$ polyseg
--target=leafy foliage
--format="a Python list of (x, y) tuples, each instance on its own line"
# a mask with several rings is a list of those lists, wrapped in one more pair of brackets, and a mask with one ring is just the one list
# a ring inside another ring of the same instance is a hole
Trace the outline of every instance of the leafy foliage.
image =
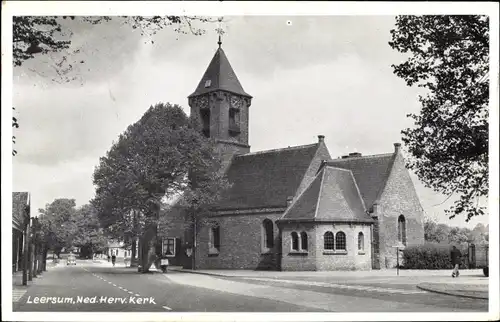
[(478, 205), (479, 198), (488, 195), (488, 120), (489, 82), (488, 78), (489, 66), (489, 19), (485, 16), (397, 16), (396, 21), (396, 28), (391, 30), (392, 40), (389, 44), (393, 49), (408, 55), (407, 60), (399, 65), (393, 65), (394, 73), (410, 86), (416, 85), (426, 90), (427, 94), (419, 97), (422, 107), (419, 115), (413, 114), (408, 115), (415, 121), (415, 127), (402, 130), (403, 139), (413, 159), (409, 160), (409, 166), (428, 187), (432, 187), (436, 191), (449, 195), (456, 194), (461, 196), (447, 212), (451, 219), (460, 214), (467, 214), (466, 221), (475, 216), (484, 214), (484, 208)]
[(477, 245), (487, 243), (489, 238), (488, 228), (487, 228), (481, 223), (477, 224), (473, 231), (467, 228), (451, 227), (445, 224), (438, 224), (431, 220), (426, 220), (424, 223), (424, 233), (425, 241), (432, 243), (448, 244), (463, 245), (469, 243), (473, 243)]
[(101, 226), (96, 211), (93, 206), (87, 204), (77, 209), (71, 221), (74, 228), (72, 239), (72, 245), (77, 247), (88, 248), (93, 253), (94, 253), (105, 248), (107, 244), (107, 239)]
[(413, 246), (406, 247), (403, 252), (403, 256), (404, 268), (409, 269), (452, 269), (451, 256), (451, 247), (447, 245), (427, 243), (423, 245)]
[(220, 162), (215, 156), (213, 143), (200, 134), (179, 105), (158, 103), (147, 111), (140, 120), (128, 128), (100, 161), (99, 166), (95, 169), (93, 178), (96, 189), (96, 195), (92, 202), (96, 209), (103, 227), (109, 230), (112, 237), (122, 241), (125, 237), (147, 236), (145, 243), (149, 243), (156, 233), (159, 222), (168, 223), (168, 218), (160, 220), (160, 209), (165, 206), (166, 200), (172, 200), (182, 194), (185, 204), (196, 210), (203, 209), (203, 205), (216, 197), (218, 192), (225, 182), (220, 173), (212, 170), (220, 168)]
[[(12, 126), (14, 128), (19, 128), (19, 123), (16, 117), (12, 117), (12, 123), (13, 121)], [(12, 155), (14, 156), (18, 153), (17, 152), (14, 148), (12, 151)], [(14, 135), (12, 138), (13, 144), (15, 144), (16, 137)], [(13, 109), (14, 110), (15, 110), (14, 106)]]
[(134, 16), (111, 17), (107, 16), (13, 16), (13, 66), (20, 66), (27, 60), (32, 59), (38, 55), (64, 52), (61, 58), (54, 60), (53, 68), (57, 76), (51, 80), (59, 82), (69, 82), (75, 80), (76, 76), (71, 73), (79, 64), (83, 64), (85, 60), (77, 60), (73, 55), (80, 53), (79, 49), (70, 52), (72, 32), (69, 28), (62, 23), (64, 19), (71, 19), (80, 23), (96, 25), (114, 20), (120, 20), (123, 24), (140, 31), (143, 36), (153, 36), (159, 31), (166, 28), (173, 28), (174, 32), (185, 34), (202, 35), (206, 30), (194, 26), (194, 22), (204, 23), (217, 21), (212, 18), (172, 16), (154, 16), (150, 17)]
[(72, 219), (76, 211), (75, 207), (76, 205), (74, 199), (62, 199), (56, 199), (51, 203), (46, 205), (45, 209), (39, 209), (40, 214), (39, 221), (41, 228), (41, 233), (42, 239), (46, 244), (48, 249), (52, 250), (57, 254), (61, 253), (62, 248), (67, 248), (72, 246), (73, 237), (75, 232), (75, 227), (72, 222)]

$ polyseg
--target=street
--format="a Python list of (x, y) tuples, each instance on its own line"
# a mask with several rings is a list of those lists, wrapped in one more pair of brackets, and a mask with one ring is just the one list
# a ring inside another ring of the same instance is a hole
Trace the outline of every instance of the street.
[(170, 271), (166, 274), (157, 273), (139, 274), (135, 268), (127, 268), (122, 265), (113, 266), (106, 262), (94, 262), (90, 260), (77, 260), (77, 265), (67, 267), (64, 263), (47, 271), (13, 304), (13, 312), (59, 312), (70, 311), (93, 312), (296, 312), (447, 312), (455, 311), (470, 312), (486, 312), (488, 308), (488, 300), (470, 299), (432, 293), (420, 290), (410, 284), (385, 284), (381, 282), (332, 281), (300, 280), (291, 278), (219, 277), (181, 272)]

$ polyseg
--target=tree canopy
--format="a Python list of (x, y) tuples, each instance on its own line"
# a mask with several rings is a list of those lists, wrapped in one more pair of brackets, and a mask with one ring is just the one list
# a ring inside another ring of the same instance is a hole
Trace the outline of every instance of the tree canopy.
[[(88, 24), (95, 25), (111, 21), (120, 19), (124, 25), (128, 26), (132, 29), (140, 30), (141, 35), (154, 35), (160, 30), (167, 28), (172, 28), (174, 32), (186, 34), (200, 35), (204, 33), (204, 29), (194, 26), (195, 21), (203, 23), (217, 21), (211, 18), (180, 16), (154, 16), (150, 17), (136, 16), (123, 16), (119, 17), (101, 16), (13, 16), (13, 62), (14, 66), (22, 66), (25, 61), (34, 58), (39, 55), (61, 52), (70, 48), (73, 32), (68, 26), (63, 24), (64, 19), (74, 20), (84, 24)], [(76, 60), (73, 56), (79, 52), (79, 50), (75, 50), (71, 52), (67, 52), (54, 63), (53, 67), (58, 77), (52, 80), (57, 80), (67, 82), (74, 80), (70, 73), (75, 65), (86, 63), (82, 60)]]
[(56, 199), (51, 203), (46, 205), (45, 209), (39, 209), (40, 216), (39, 218), (39, 222), (41, 229), (42, 240), (46, 243), (47, 248), (58, 254), (60, 253), (63, 248), (72, 247), (73, 237), (75, 230), (72, 220), (76, 210), (75, 208), (76, 204), (74, 199), (70, 199), (60, 198), (61, 199)]
[(424, 223), (424, 236), (426, 242), (431, 242), (447, 244), (454, 244), (458, 245), (467, 243), (484, 244), (488, 242), (489, 236), (488, 228), (479, 222), (472, 231), (468, 228), (452, 227), (442, 223), (439, 224), (432, 220), (426, 220)]
[(446, 211), (450, 218), (460, 214), (466, 214), (466, 222), (473, 216), (484, 214), (484, 207), (478, 206), (478, 200), (488, 195), (488, 143), (489, 65), (489, 20), (487, 16), (459, 15), (461, 16), (397, 16), (395, 29), (391, 30), (392, 40), (389, 44), (392, 48), (407, 55), (407, 60), (401, 64), (393, 65), (394, 73), (405, 81), (408, 86), (417, 86), (425, 89), (426, 94), (419, 97), (422, 107), (420, 113), (408, 115), (415, 121), (415, 126), (402, 131), (404, 142), (411, 156), (409, 166), (426, 185), (443, 194), (460, 196), (458, 200)]
[(77, 247), (86, 248), (92, 253), (94, 253), (100, 250), (102, 251), (107, 245), (108, 240), (104, 230), (101, 226), (96, 211), (92, 205), (86, 204), (77, 209), (71, 220), (73, 229), (74, 228), (72, 236), (72, 245)]
[(220, 168), (220, 161), (216, 156), (213, 143), (200, 134), (180, 106), (167, 103), (158, 103), (147, 111), (140, 120), (127, 128), (99, 163), (94, 172), (93, 181), (96, 188), (96, 195), (92, 202), (96, 208), (103, 227), (109, 230), (113, 238), (121, 241), (127, 236), (137, 237), (145, 233), (147, 227), (156, 226), (160, 223), (159, 212), (166, 202), (182, 194), (184, 203), (195, 209), (200, 209), (213, 198), (217, 197), (225, 182), (220, 172), (213, 170)]

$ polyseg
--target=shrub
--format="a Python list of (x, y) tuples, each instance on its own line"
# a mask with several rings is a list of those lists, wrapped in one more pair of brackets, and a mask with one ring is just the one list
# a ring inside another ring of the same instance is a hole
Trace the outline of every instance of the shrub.
[(432, 243), (425, 243), (427, 244), (406, 247), (403, 251), (403, 256), (404, 268), (409, 269), (452, 269), (451, 256), (450, 257), (451, 246), (449, 245)]

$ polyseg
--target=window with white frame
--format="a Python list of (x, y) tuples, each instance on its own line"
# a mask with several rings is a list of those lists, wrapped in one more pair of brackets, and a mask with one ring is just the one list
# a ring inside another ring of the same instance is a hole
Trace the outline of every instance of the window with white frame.
[(163, 239), (162, 248), (162, 254), (167, 257), (175, 257), (176, 253), (176, 239), (171, 237), (169, 238), (165, 238)]
[(331, 231), (327, 231), (324, 235), (324, 249), (327, 250), (334, 250), (334, 236), (332, 232)]
[(340, 231), (336, 233), (335, 240), (335, 250), (346, 250), (346, 236), (344, 232)]

